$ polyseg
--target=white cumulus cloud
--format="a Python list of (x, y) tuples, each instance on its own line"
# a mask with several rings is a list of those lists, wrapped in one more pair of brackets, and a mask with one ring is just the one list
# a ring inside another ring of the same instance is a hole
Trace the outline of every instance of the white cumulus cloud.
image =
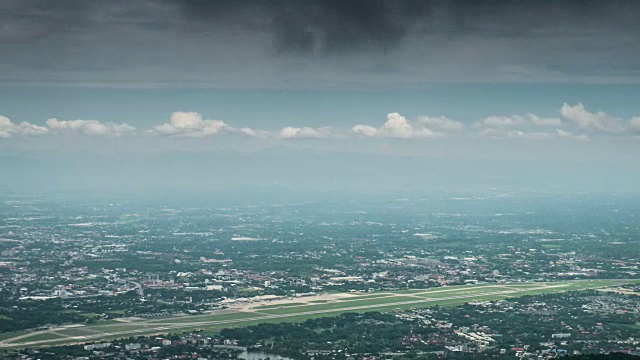
[(595, 112), (595, 113), (587, 111), (582, 103), (571, 105), (564, 103), (561, 109), (561, 115), (569, 120), (571, 120), (576, 127), (590, 131), (608, 133), (620, 133), (625, 131), (625, 125), (621, 120), (608, 115), (601, 111)]
[(0, 115), (0, 138), (7, 138), (11, 137), (15, 135), (38, 135), (43, 134), (48, 132), (48, 129), (45, 127), (36, 125), (26, 122), (17, 123), (13, 123), (8, 117)]
[[(503, 116), (495, 115), (484, 118), (476, 123), (475, 127), (480, 129), (479, 135), (485, 137), (493, 138), (526, 139), (543, 139), (564, 138), (582, 141), (589, 141), (589, 137), (585, 135), (577, 135), (560, 128), (564, 125), (561, 119), (550, 117), (541, 117), (531, 113), (521, 115), (518, 114), (509, 116)], [(550, 127), (556, 127), (552, 130), (545, 130)], [(539, 130), (542, 128), (547, 128), (544, 130)]]
[(170, 121), (161, 125), (154, 127), (153, 130), (158, 135), (187, 137), (201, 137), (215, 135), (225, 132), (232, 132), (236, 130), (221, 120), (214, 120), (204, 119), (200, 113), (194, 112), (175, 112), (171, 114)]
[(519, 139), (542, 139), (550, 137), (549, 133), (543, 132), (526, 132), (521, 130), (507, 129), (500, 127), (495, 128), (487, 128), (481, 131), (479, 134), (481, 136), (492, 138)]
[(378, 133), (378, 129), (372, 126), (359, 124), (352, 127), (352, 131), (357, 134), (362, 136), (369, 137), (374, 137)]
[(533, 126), (553, 126), (557, 127), (562, 125), (562, 121), (558, 118), (552, 118), (540, 117), (532, 113), (528, 113), (523, 115), (518, 115), (506, 116), (494, 115), (487, 117), (479, 122), (476, 126), (488, 128), (511, 128)]
[(590, 141), (590, 138), (586, 135), (582, 134), (578, 135), (571, 133), (571, 132), (559, 129), (556, 129), (555, 134), (557, 137), (573, 139), (573, 140), (584, 141)]
[(533, 114), (530, 113), (526, 115), (526, 117), (531, 124), (538, 126), (559, 126), (563, 125), (561, 119), (557, 118), (551, 118), (539, 117)]
[(272, 137), (273, 134), (269, 131), (256, 129), (245, 127), (244, 127), (237, 130), (240, 134), (251, 137), (263, 139), (267, 138)]
[(527, 139), (538, 140), (558, 138), (565, 138), (580, 141), (590, 141), (589, 137), (585, 135), (577, 135), (567, 131), (559, 129), (555, 129), (554, 131), (526, 131), (513, 129), (499, 128), (488, 128), (481, 131), (478, 135), (485, 137), (499, 139)]
[(494, 115), (487, 117), (480, 122), (480, 125), (485, 127), (492, 128), (502, 128), (519, 126), (525, 124), (525, 121), (523, 117), (518, 115), (510, 116), (503, 116)]
[(430, 117), (432, 116), (419, 116), (417, 122), (423, 125), (430, 129), (435, 131), (448, 132), (458, 132), (464, 130), (464, 125), (462, 122), (450, 119), (444, 116)]
[(308, 127), (297, 127), (287, 126), (279, 131), (279, 138), (284, 140), (297, 139), (315, 139), (331, 137), (332, 135), (332, 129), (329, 127), (314, 128)]
[(368, 137), (410, 138), (423, 138), (436, 136), (436, 134), (421, 121), (413, 122), (408, 121), (405, 117), (396, 112), (387, 114), (386, 122), (379, 128), (371, 127), (373, 126), (359, 124), (353, 127), (352, 128), (352, 132), (358, 135)]
[(414, 130), (412, 125), (408, 122), (406, 118), (398, 113), (394, 112), (387, 115), (387, 121), (383, 125), (379, 131), (388, 134), (392, 136), (403, 137), (410, 137), (413, 133)]
[(59, 120), (55, 118), (50, 118), (45, 122), (51, 131), (58, 133), (65, 133), (98, 136), (117, 137), (135, 132), (135, 128), (125, 123), (120, 124), (108, 122), (102, 122), (95, 120)]

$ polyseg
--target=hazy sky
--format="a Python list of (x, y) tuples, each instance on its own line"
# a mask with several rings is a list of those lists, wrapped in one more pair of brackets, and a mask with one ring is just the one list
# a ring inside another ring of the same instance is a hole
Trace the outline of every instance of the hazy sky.
[(15, 191), (97, 190), (226, 191), (248, 189), (374, 191), (481, 191), (492, 188), (507, 189), (589, 191), (638, 191), (640, 174), (640, 1), (469, 0), (465, 1), (289, 0), (261, 1), (150, 0), (132, 1), (34, 0), (4, 0), (0, 2), (0, 188)]

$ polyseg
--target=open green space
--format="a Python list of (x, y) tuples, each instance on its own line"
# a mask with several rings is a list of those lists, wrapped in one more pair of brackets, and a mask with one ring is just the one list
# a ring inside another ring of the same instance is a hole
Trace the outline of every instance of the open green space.
[(2, 341), (8, 339), (14, 338), (18, 336), (24, 335), (29, 333), (29, 331), (27, 330), (22, 330), (20, 331), (10, 332), (4, 333), (0, 333), (0, 341)]
[(259, 313), (274, 314), (288, 314), (293, 312), (310, 311), (317, 311), (338, 309), (348, 307), (354, 307), (369, 306), (396, 302), (415, 301), (420, 299), (410, 296), (391, 296), (391, 297), (357, 300), (336, 300), (335, 302), (322, 304), (308, 304), (294, 307), (260, 310)]
[[(169, 326), (162, 324), (152, 324), (144, 323), (132, 324), (123, 323), (121, 324), (115, 324), (107, 326), (95, 326), (81, 328), (77, 328), (72, 330), (67, 330), (75, 333), (75, 330), (79, 330), (87, 333), (83, 335), (88, 335), (94, 332), (107, 333), (125, 331), (131, 329), (143, 329), (152, 327), (156, 327)], [(65, 333), (68, 331), (57, 331), (61, 333)]]
[[(77, 327), (73, 328), (69, 328), (65, 329), (59, 333), (63, 333), (66, 336), (84, 336), (92, 334), (98, 334), (102, 333), (94, 328), (80, 327)], [(31, 338), (28, 339), (31, 340)], [(55, 331), (58, 332), (60, 331)]]
[(490, 287), (478, 287), (478, 288), (466, 286), (464, 288), (460, 288), (450, 287), (442, 289), (431, 291), (424, 291), (416, 292), (412, 295), (420, 297), (434, 299), (448, 297), (453, 295), (451, 294), (459, 294), (466, 295), (483, 294), (497, 292), (519, 291), (522, 290), (518, 288), (504, 287), (500, 286)]
[(305, 305), (306, 304), (301, 302), (299, 303), (286, 303), (270, 305), (263, 305), (256, 308), (258, 309), (270, 309), (295, 306)]
[(453, 291), (458, 289), (467, 288), (471, 289), (472, 288), (478, 288), (489, 287), (502, 286), (504, 285), (513, 286), (517, 284), (501, 284), (492, 283), (488, 284), (472, 284), (464, 285), (444, 286), (432, 288), (424, 289), (405, 289), (403, 290), (387, 291), (383, 293), (390, 294), (414, 294), (423, 292), (440, 291)]
[[(207, 314), (187, 316), (177, 317), (169, 319), (165, 318), (146, 322), (148, 324), (153, 325), (189, 323), (205, 321), (210, 321), (213, 319), (220, 321), (224, 320), (241, 319), (255, 317), (256, 314), (248, 312), (230, 312), (220, 313), (215, 311)], [(123, 324), (128, 324), (126, 323), (120, 323)]]
[(57, 339), (62, 339), (66, 338), (66, 336), (58, 334), (58, 333), (47, 331), (49, 332), (37, 333), (28, 337), (28, 341), (33, 341)]
[[(363, 299), (368, 299), (379, 298), (396, 295), (400, 294), (401, 293), (392, 292), (394, 293), (386, 292), (379, 292), (381, 293), (373, 294), (349, 294), (353, 296), (347, 297), (345, 297), (344, 300)], [(406, 292), (406, 294), (410, 294), (412, 292)]]

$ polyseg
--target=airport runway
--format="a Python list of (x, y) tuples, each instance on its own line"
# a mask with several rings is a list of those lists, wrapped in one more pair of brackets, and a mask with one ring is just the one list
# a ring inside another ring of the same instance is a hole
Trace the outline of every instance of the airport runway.
[[(324, 305), (328, 303), (299, 305), (290, 307), (292, 313), (280, 314), (269, 314), (264, 312), (274, 309), (256, 309), (252, 310), (257, 316), (223, 320), (214, 320), (172, 323), (170, 319), (158, 319), (124, 322), (115, 325), (120, 328), (129, 325), (133, 329), (114, 331), (104, 331), (99, 328), (108, 328), (109, 325), (88, 327), (82, 326), (76, 326), (69, 328), (63, 327), (50, 330), (29, 333), (0, 341), (0, 348), (27, 347), (91, 342), (134, 335), (147, 335), (164, 334), (178, 330), (185, 330), (205, 328), (217, 325), (239, 324), (264, 320), (283, 319), (291, 317), (309, 316), (310, 317), (321, 314), (334, 315), (346, 312), (368, 310), (374, 311), (379, 308), (397, 307), (411, 305), (422, 305), (429, 306), (429, 303), (453, 300), (481, 298), (487, 296), (512, 296), (522, 292), (526, 292), (556, 288), (566, 287), (570, 285), (557, 284), (523, 288), (509, 288), (508, 284), (498, 285), (505, 290), (480, 292), (431, 298), (425, 297), (402, 301), (393, 302), (392, 298), (397, 296), (426, 295), (439, 293), (447, 291), (454, 292), (463, 292), (480, 287), (465, 286), (455, 289), (442, 289), (404, 294), (386, 293), (391, 295), (374, 298), (376, 299), (390, 299), (387, 303), (372, 304), (356, 306), (349, 306), (349, 301), (366, 300), (355, 297), (333, 302), (339, 304), (344, 303), (344, 307), (328, 309), (312, 310), (303, 309)], [(49, 333), (60, 336), (64, 336), (64, 331), (69, 329), (86, 330), (93, 333), (85, 335), (68, 335), (64, 337), (21, 342), (20, 340)], [(485, 286), (488, 288), (497, 286)]]

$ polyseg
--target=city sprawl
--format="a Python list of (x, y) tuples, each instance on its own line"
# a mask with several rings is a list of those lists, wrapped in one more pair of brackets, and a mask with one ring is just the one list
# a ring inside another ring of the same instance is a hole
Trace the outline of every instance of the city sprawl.
[(243, 350), (260, 350), (294, 359), (409, 358), (418, 354), (488, 354), (507, 357), (555, 357), (559, 355), (619, 351), (640, 355), (640, 290), (638, 270), (640, 263), (640, 199), (633, 196), (496, 192), (484, 194), (439, 194), (410, 198), (399, 196), (339, 196), (310, 201), (273, 203), (256, 201), (251, 205), (216, 205), (215, 199), (194, 201), (147, 199), (140, 196), (91, 198), (3, 195), (0, 210), (0, 349), (6, 357), (166, 358), (179, 353), (202, 358), (237, 358)]

